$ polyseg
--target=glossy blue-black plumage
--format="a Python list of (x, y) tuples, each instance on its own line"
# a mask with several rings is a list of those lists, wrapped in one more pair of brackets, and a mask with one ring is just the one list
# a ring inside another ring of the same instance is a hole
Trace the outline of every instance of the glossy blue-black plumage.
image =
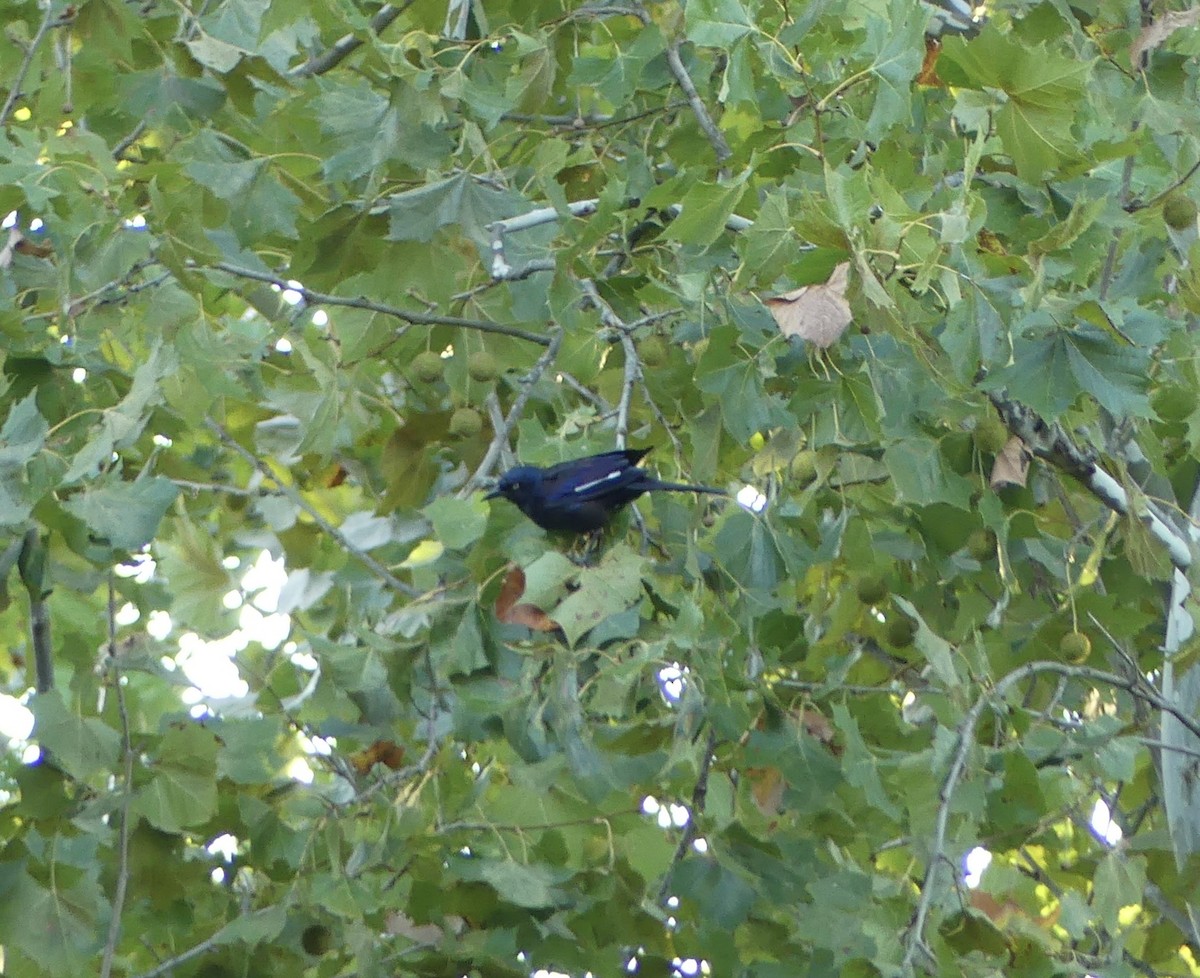
[(724, 495), (724, 491), (713, 487), (663, 482), (637, 465), (649, 449), (624, 449), (572, 460), (547, 468), (520, 466), (503, 473), (486, 499), (502, 497), (513, 503), (538, 526), (548, 530), (582, 534), (602, 529), (619, 509), (649, 491), (681, 491)]

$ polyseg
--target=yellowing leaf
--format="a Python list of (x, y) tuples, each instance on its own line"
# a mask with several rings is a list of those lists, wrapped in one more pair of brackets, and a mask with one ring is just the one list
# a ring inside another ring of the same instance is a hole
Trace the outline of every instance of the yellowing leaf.
[(441, 542), (432, 539), (423, 541), (414, 548), (400, 566), (407, 568), (414, 568), (429, 564), (437, 560), (444, 552), (444, 547)]

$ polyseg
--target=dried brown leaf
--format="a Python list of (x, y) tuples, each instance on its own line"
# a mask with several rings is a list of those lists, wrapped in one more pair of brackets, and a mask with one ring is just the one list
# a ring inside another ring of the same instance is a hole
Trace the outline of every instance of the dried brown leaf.
[(1143, 55), (1147, 54), (1162, 44), (1176, 31), (1184, 28), (1195, 27), (1200, 21), (1200, 7), (1195, 7), (1185, 11), (1170, 11), (1155, 19), (1145, 27), (1131, 45), (1130, 52), (1130, 62), (1135, 69), (1141, 67)]
[(366, 749), (350, 756), (350, 763), (359, 774), (365, 775), (377, 764), (381, 764), (392, 770), (396, 770), (402, 767), (405, 754), (404, 747), (388, 740), (377, 740)]
[(521, 625), (535, 631), (550, 632), (559, 630), (559, 625), (549, 617), (545, 611), (529, 603), (518, 603), (525, 590), (526, 580), (524, 571), (515, 565), (510, 568), (495, 602), (494, 611), (498, 620), (504, 623)]
[(789, 336), (798, 336), (822, 349), (830, 347), (842, 336), (852, 319), (850, 307), (845, 297), (848, 281), (849, 262), (842, 262), (835, 267), (827, 282), (823, 284), (805, 286), (764, 301), (783, 334)]
[(1009, 439), (1002, 451), (995, 456), (990, 481), (991, 488), (997, 489), (1007, 485), (1014, 485), (1022, 487), (1026, 485), (1032, 455), (1019, 438), (1015, 436)]

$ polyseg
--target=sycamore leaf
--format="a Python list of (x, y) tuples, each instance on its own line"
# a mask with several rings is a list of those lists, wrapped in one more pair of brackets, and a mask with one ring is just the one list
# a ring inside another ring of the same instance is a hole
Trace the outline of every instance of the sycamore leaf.
[(800, 337), (823, 349), (830, 347), (841, 337), (852, 320), (851, 310), (845, 296), (848, 283), (849, 262), (841, 262), (834, 269), (828, 280), (823, 284), (803, 286), (778, 296), (766, 299), (765, 303), (784, 335)]
[(161, 519), (180, 491), (170, 480), (159, 477), (149, 477), (133, 482), (113, 481), (106, 485), (91, 488), (65, 504), (66, 508), (87, 525), (94, 535), (117, 549), (136, 550), (152, 540)]

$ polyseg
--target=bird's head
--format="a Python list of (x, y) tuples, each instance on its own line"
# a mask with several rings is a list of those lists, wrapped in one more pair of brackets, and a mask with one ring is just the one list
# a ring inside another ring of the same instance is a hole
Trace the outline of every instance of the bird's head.
[(494, 488), (483, 498), (490, 499), (502, 497), (518, 505), (532, 497), (539, 490), (542, 480), (542, 471), (535, 467), (521, 466), (507, 471), (499, 477)]

